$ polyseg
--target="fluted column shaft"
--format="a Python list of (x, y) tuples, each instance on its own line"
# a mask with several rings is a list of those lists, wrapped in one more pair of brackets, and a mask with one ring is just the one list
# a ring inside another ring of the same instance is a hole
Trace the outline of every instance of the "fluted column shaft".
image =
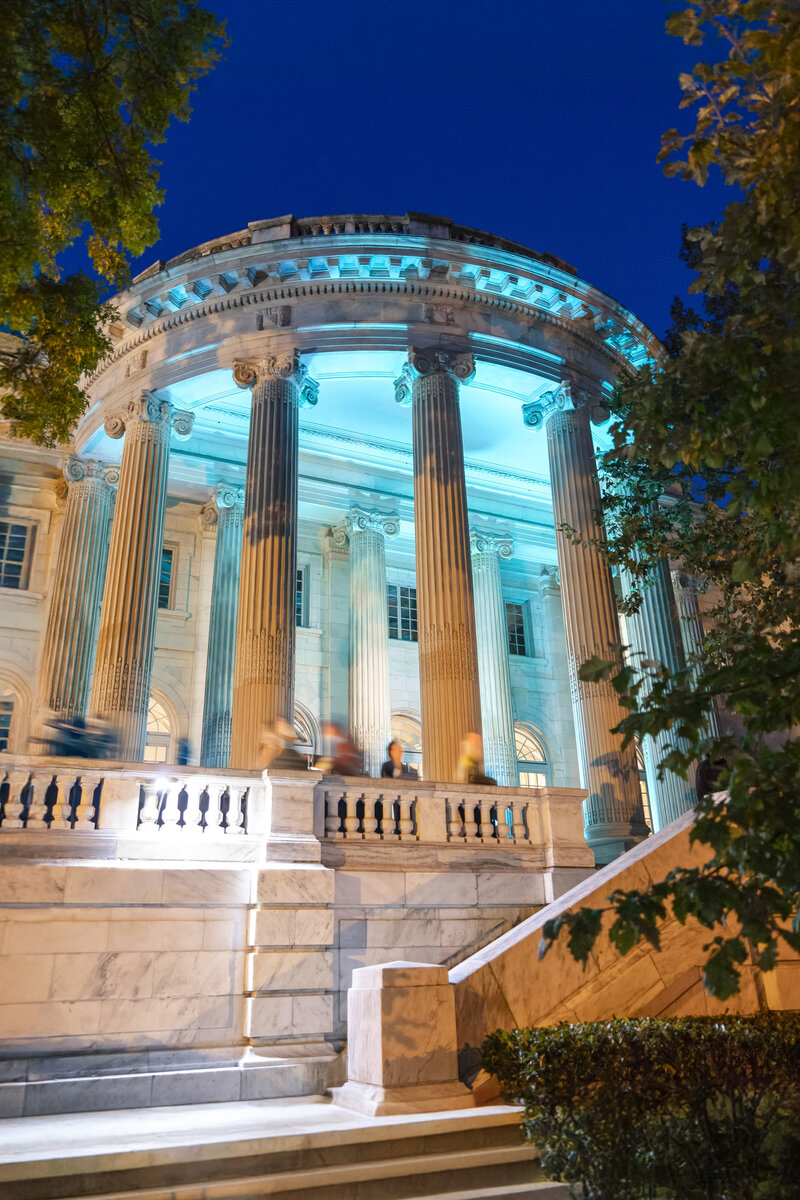
[(395, 535), (399, 529), (398, 515), (364, 510), (353, 506), (342, 529), (350, 543), (350, 581), (349, 652), (350, 670), (348, 714), (351, 737), (364, 753), (365, 774), (379, 776), (390, 732), (390, 706), (388, 640), (388, 611), (386, 585), (385, 537)]
[[(638, 611), (625, 617), (633, 665), (639, 668), (644, 661), (663, 664), (672, 674), (684, 666), (684, 658), (679, 639), (671, 581), (667, 564), (661, 561), (641, 588), (641, 604)], [(686, 781), (670, 771), (665, 771), (662, 779), (658, 779), (658, 764), (672, 747), (684, 749), (687, 744), (669, 730), (643, 740), (642, 747), (647, 770), (651, 809), (656, 830), (662, 827), (695, 805), (693, 771)], [(635, 582), (623, 572), (623, 585), (628, 591)]]
[(236, 648), (236, 636), (244, 509), (244, 489), (222, 484), (216, 488), (217, 529), (208, 642), (204, 703), (203, 727), (200, 762), (208, 767), (227, 768), (230, 757), (232, 710)]
[[(610, 682), (590, 683), (578, 679), (579, 666), (592, 655), (621, 662), (620, 636), (611, 571), (600, 551), (586, 542), (602, 537), (595, 515), (600, 508), (600, 495), (588, 408), (579, 397), (574, 400), (569, 386), (563, 383), (558, 389), (523, 407), (525, 423), (533, 427), (546, 424), (558, 561), (563, 600), (571, 691), (583, 785), (589, 791), (585, 806), (586, 838), (599, 863), (606, 863), (647, 835), (633, 745), (623, 751), (621, 736), (610, 732), (626, 715)], [(562, 524), (571, 527), (584, 543), (576, 545), (561, 529)]]
[(120, 732), (119, 755), (127, 762), (143, 758), (155, 643), (158, 594), (166, 505), (171, 430), (188, 437), (193, 415), (175, 411), (171, 403), (157, 399), (154, 393), (144, 392), (105, 424), (110, 437), (125, 437), (100, 624), (91, 706), (92, 713), (109, 721)]
[(457, 777), (461, 743), (467, 732), (481, 732), (481, 718), (475, 622), (462, 435), (459, 406), (459, 382), (473, 377), (474, 363), (472, 355), (411, 348), (408, 365), (396, 385), (398, 402), (412, 404), (413, 424), (414, 495), (418, 628), (423, 752), (426, 778), (451, 781)]
[(108, 529), (113, 498), (113, 486), (119, 478), (119, 469), (90, 460), (71, 458), (64, 467), (67, 495), (56, 566), (51, 586), (51, 600), (44, 639), (40, 677), (41, 704), (61, 718), (86, 715), (100, 615), (100, 607), (108, 560)]
[[(705, 632), (699, 605), (697, 581), (690, 573), (674, 569), (671, 573), (672, 592), (676, 605), (680, 638), (686, 660), (691, 663), (696, 656), (701, 654), (705, 638)], [(719, 737), (719, 719), (716, 710), (711, 710), (708, 715), (705, 724), (705, 730), (708, 737), (713, 739)], [(700, 670), (695, 666), (692, 677), (696, 680)]]
[(230, 766), (241, 769), (256, 769), (264, 728), (272, 726), (278, 717), (292, 722), (294, 705), (295, 611), (297, 558), (297, 496), (299, 407), (304, 403), (316, 403), (317, 386), (309, 380), (296, 352), (254, 360), (237, 361), (233, 370), (236, 384), (253, 389), (245, 494), (231, 738)]
[(511, 537), (474, 529), (471, 533), (471, 551), (484, 753), (486, 773), (497, 780), (500, 785), (517, 787), (519, 783), (508, 645), (507, 621), (500, 574), (500, 560), (511, 556), (513, 545)]

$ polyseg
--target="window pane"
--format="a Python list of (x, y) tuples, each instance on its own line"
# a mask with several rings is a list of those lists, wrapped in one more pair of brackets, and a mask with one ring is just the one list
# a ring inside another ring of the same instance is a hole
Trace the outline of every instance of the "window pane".
[(30, 545), (30, 526), (0, 520), (0, 587), (20, 589), (26, 586), (26, 560)]
[(162, 549), (162, 555), (159, 582), (158, 609), (170, 609), (171, 605), (171, 591), (173, 560), (173, 550), (166, 547)]
[(506, 611), (509, 654), (525, 656), (526, 652), (523, 609), (522, 604), (506, 603)]
[(10, 734), (10, 730), (14, 706), (13, 699), (5, 698), (0, 700), (0, 751), (6, 751), (8, 747)]
[(387, 593), (389, 624), (389, 637), (402, 640), (413, 641), (418, 641), (416, 588), (401, 585), (389, 584), (387, 588)]
[(296, 575), (296, 610), (295, 614), (297, 626), (304, 626), (304, 570), (298, 569)]

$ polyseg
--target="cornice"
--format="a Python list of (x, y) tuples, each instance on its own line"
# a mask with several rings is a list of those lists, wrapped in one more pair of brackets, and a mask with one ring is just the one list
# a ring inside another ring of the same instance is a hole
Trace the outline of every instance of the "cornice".
[(162, 317), (155, 318), (151, 324), (139, 329), (111, 352), (86, 382), (90, 386), (128, 355), (158, 336), (194, 322), (235, 310), (287, 301), (333, 296), (384, 295), (457, 302), (466, 307), (485, 308), (522, 317), (524, 325), (545, 324), (559, 329), (604, 358), (621, 374), (630, 375), (636, 370), (623, 353), (606, 342), (596, 331), (580, 327), (577, 321), (560, 316), (531, 303), (473, 290), (451, 283), (445, 286), (422, 282), (353, 279), (312, 282), (283, 283), (273, 288), (244, 291), (201, 301)]

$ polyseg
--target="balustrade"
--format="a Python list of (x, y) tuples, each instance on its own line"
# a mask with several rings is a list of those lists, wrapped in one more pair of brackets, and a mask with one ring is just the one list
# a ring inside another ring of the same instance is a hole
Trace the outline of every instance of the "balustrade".
[[(260, 774), (208, 773), (201, 767), (176, 771), (145, 765), (138, 769), (111, 763), (81, 763), (8, 756), (0, 771), (0, 833), (114, 833), (206, 844), (210, 840), (270, 836), (265, 822), (264, 787)], [(489, 846), (500, 851), (547, 844), (553, 839), (552, 822), (557, 819), (560, 839), (582, 846), (581, 803), (583, 794), (575, 790), (491, 788), (396, 782), (386, 788), (370, 780), (320, 778), (314, 793), (321, 840), (349, 844)], [(284, 782), (271, 780), (267, 786), (281, 788)]]

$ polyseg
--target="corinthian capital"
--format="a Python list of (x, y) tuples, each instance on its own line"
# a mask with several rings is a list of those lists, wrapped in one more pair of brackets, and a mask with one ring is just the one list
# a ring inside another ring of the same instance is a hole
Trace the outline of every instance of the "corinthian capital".
[(513, 553), (513, 539), (510, 534), (470, 528), (470, 546), (472, 555), (491, 554), (503, 559), (509, 559)]
[(397, 403), (407, 407), (412, 403), (412, 385), (415, 379), (426, 377), (440, 373), (447, 374), (460, 383), (470, 382), (475, 373), (475, 357), (471, 352), (453, 351), (437, 348), (423, 348), (411, 346), (409, 350), (409, 358), (395, 384), (395, 396)]
[(109, 437), (116, 439), (121, 438), (133, 423), (159, 425), (167, 430), (172, 429), (182, 441), (190, 436), (194, 419), (194, 412), (175, 409), (171, 401), (160, 397), (153, 391), (143, 390), (139, 397), (129, 400), (105, 421), (105, 430)]
[(233, 374), (234, 382), (241, 388), (252, 388), (260, 382), (267, 380), (276, 380), (287, 381), (294, 385), (294, 393), (300, 407), (316, 405), (318, 399), (319, 383), (308, 376), (308, 369), (300, 360), (299, 352), (296, 348), (277, 355), (269, 355), (255, 359), (238, 359), (234, 361)]
[(399, 532), (399, 514), (395, 512), (383, 512), (379, 510), (366, 510), (354, 505), (350, 510), (343, 524), (344, 529), (348, 537), (352, 537), (354, 533), (370, 531), (381, 533), (385, 536), (396, 536)]

